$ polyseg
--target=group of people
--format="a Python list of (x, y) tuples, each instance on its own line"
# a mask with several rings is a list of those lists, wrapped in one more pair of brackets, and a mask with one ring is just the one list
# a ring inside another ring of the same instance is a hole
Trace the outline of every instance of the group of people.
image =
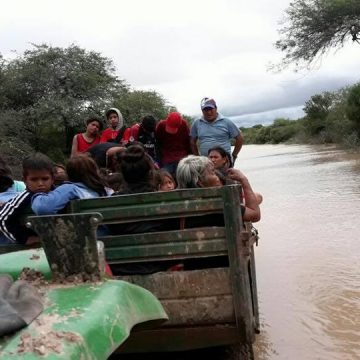
[[(158, 121), (151, 115), (143, 117), (140, 122), (130, 127), (126, 127), (121, 112), (116, 108), (110, 108), (106, 113), (108, 128), (101, 133), (103, 122), (96, 118), (89, 118), (86, 123), (86, 131), (74, 136), (72, 145), (71, 156), (90, 151), (98, 161), (99, 166), (106, 166), (107, 155), (120, 151), (112, 148), (121, 147), (137, 142), (142, 144), (157, 166), (164, 168), (174, 176), (180, 160), (190, 154), (207, 156), (210, 149), (216, 146), (221, 147), (229, 154), (231, 162), (235, 161), (242, 146), (243, 139), (240, 131), (231, 120), (218, 113), (216, 102), (210, 98), (204, 98), (201, 103), (202, 116), (193, 123), (190, 127), (186, 120), (177, 112), (170, 112), (166, 119)], [(235, 139), (234, 149), (231, 153), (231, 139)]]
[[(120, 110), (112, 108), (106, 112), (109, 127), (100, 135), (102, 124), (98, 119), (88, 119), (86, 133), (79, 134), (74, 137), (71, 156), (65, 166), (53, 163), (45, 154), (37, 153), (29, 156), (23, 160), (23, 183), (13, 179), (9, 167), (0, 158), (0, 244), (30, 244), (38, 240), (36, 234), (19, 222), (21, 215), (27, 214), (30, 210), (37, 215), (55, 214), (64, 210), (71, 200), (107, 196), (160, 191), (170, 191), (176, 188), (188, 188), (221, 186), (235, 182), (241, 183), (243, 191), (241, 208), (244, 220), (256, 222), (260, 220), (260, 211), (261, 195), (254, 192), (246, 176), (239, 170), (233, 168), (233, 164), (242, 146), (242, 134), (231, 121), (218, 113), (214, 99), (204, 98), (201, 103), (203, 116), (194, 122), (191, 128), (178, 112), (171, 112), (166, 119), (158, 122), (151, 116), (145, 116), (139, 124), (126, 129)], [(109, 227), (106, 231), (119, 233), (126, 230)], [(235, 146), (231, 153), (231, 138), (235, 138)]]

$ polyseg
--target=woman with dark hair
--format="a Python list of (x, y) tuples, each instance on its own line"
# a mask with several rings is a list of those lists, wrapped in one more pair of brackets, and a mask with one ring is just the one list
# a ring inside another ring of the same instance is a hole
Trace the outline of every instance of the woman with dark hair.
[(99, 134), (102, 129), (103, 125), (101, 121), (98, 118), (92, 117), (86, 121), (86, 128), (85, 132), (76, 134), (73, 139), (71, 153), (71, 157), (78, 155), (78, 154), (86, 152), (91, 147), (99, 143), (100, 141), (100, 136)]
[(222, 147), (217, 146), (210, 149), (209, 149), (208, 153), (208, 157), (212, 162), (213, 164), (215, 169), (220, 171), (224, 173), (225, 174), (228, 169), (232, 167), (232, 163), (230, 154), (225, 151)]
[(40, 215), (55, 214), (64, 208), (71, 200), (78, 199), (83, 199), (104, 196), (108, 195), (104, 182), (100, 175), (99, 170), (94, 160), (85, 154), (82, 154), (71, 158), (66, 165), (66, 171), (68, 176), (69, 182), (59, 186), (54, 190), (47, 193), (39, 193), (34, 195), (32, 202), (32, 209), (36, 215)]
[(119, 169), (122, 174), (124, 182), (123, 188), (115, 194), (130, 194), (156, 191), (154, 176), (154, 165), (152, 160), (141, 145), (131, 145), (118, 156), (119, 164)]
[[(229, 170), (232, 166), (231, 155), (225, 151), (222, 147), (214, 147), (208, 150), (208, 158), (210, 159), (214, 166), (215, 171), (220, 180), (223, 185), (229, 185), (233, 184), (240, 183), (237, 179), (236, 181), (237, 176), (233, 176), (234, 172)], [(263, 200), (262, 194), (255, 192), (255, 195), (259, 204), (261, 204)], [(235, 173), (238, 171), (236, 169)]]
[[(130, 145), (124, 152), (119, 155), (119, 169), (122, 174), (124, 182), (122, 189), (113, 195), (121, 195), (132, 194), (156, 191), (155, 178), (155, 168), (152, 160), (141, 145)], [(160, 231), (177, 227), (177, 223), (174, 224), (172, 219), (156, 220), (143, 221), (139, 223), (111, 224), (107, 226), (112, 234), (133, 234)], [(173, 264), (173, 261), (161, 263), (155, 261), (142, 264), (119, 264), (111, 266), (114, 274), (147, 274), (165, 270)]]

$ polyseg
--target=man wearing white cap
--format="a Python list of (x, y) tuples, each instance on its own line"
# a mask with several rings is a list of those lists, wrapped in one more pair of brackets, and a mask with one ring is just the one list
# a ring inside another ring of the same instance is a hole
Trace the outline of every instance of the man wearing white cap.
[[(195, 121), (192, 126), (190, 131), (191, 139), (191, 146), (193, 154), (198, 155), (208, 156), (208, 150), (216, 146), (220, 146), (227, 152), (232, 155), (233, 161), (234, 163), (241, 149), (243, 142), (243, 137), (238, 127), (229, 119), (218, 113), (216, 103), (214, 99), (205, 97), (201, 100), (201, 108), (203, 116)], [(234, 149), (231, 154), (231, 138), (235, 139)]]

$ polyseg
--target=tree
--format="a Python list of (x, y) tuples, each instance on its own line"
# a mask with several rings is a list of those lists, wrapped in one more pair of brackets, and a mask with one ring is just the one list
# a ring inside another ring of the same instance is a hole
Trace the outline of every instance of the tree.
[(311, 64), (325, 54), (332, 48), (338, 48), (343, 46), (348, 39), (360, 43), (360, 0), (294, 0), (287, 9), (285, 19), (280, 30), (280, 39), (275, 43), (275, 47), (282, 51), (285, 54), (278, 69), (284, 68), (294, 63), (296, 68)]
[(347, 101), (347, 106), (346, 113), (349, 119), (352, 123), (357, 133), (358, 137), (360, 137), (360, 84), (356, 84), (350, 89)]
[(146, 115), (151, 115), (158, 119), (164, 119), (168, 113), (169, 107), (165, 99), (160, 94), (155, 91), (134, 90), (125, 92), (115, 100), (114, 105), (120, 109), (125, 119), (127, 126), (138, 122)]
[(312, 135), (316, 135), (325, 129), (326, 125), (326, 118), (330, 112), (334, 99), (334, 95), (329, 92), (325, 92), (322, 94), (318, 94), (311, 97), (305, 104), (304, 111), (306, 115), (305, 121), (305, 125), (308, 132)]
[[(103, 115), (104, 110), (112, 104), (114, 97), (127, 90), (128, 86), (115, 75), (115, 70), (111, 60), (94, 51), (87, 51), (73, 44), (66, 49), (44, 45), (33, 45), (33, 49), (26, 51), (15, 59), (1, 63), (0, 102), (0, 123), (2, 128), (7, 129), (9, 135), (16, 132), (36, 150), (48, 152), (55, 146), (68, 153), (74, 132), (84, 128), (84, 122), (89, 115)], [(10, 115), (14, 117), (12, 122), (5, 121)]]

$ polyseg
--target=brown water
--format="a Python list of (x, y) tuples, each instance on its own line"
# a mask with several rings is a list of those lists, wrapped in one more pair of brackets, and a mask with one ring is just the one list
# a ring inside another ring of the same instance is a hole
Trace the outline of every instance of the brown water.
[(254, 189), (263, 194), (262, 219), (257, 225), (261, 238), (256, 252), (258, 284), (262, 325), (262, 333), (257, 337), (256, 352), (257, 360), (298, 359), (328, 359), (335, 360), (360, 359), (360, 199), (360, 155), (349, 155), (334, 148), (325, 147), (272, 145), (249, 146), (243, 148), (236, 165), (246, 173)]

